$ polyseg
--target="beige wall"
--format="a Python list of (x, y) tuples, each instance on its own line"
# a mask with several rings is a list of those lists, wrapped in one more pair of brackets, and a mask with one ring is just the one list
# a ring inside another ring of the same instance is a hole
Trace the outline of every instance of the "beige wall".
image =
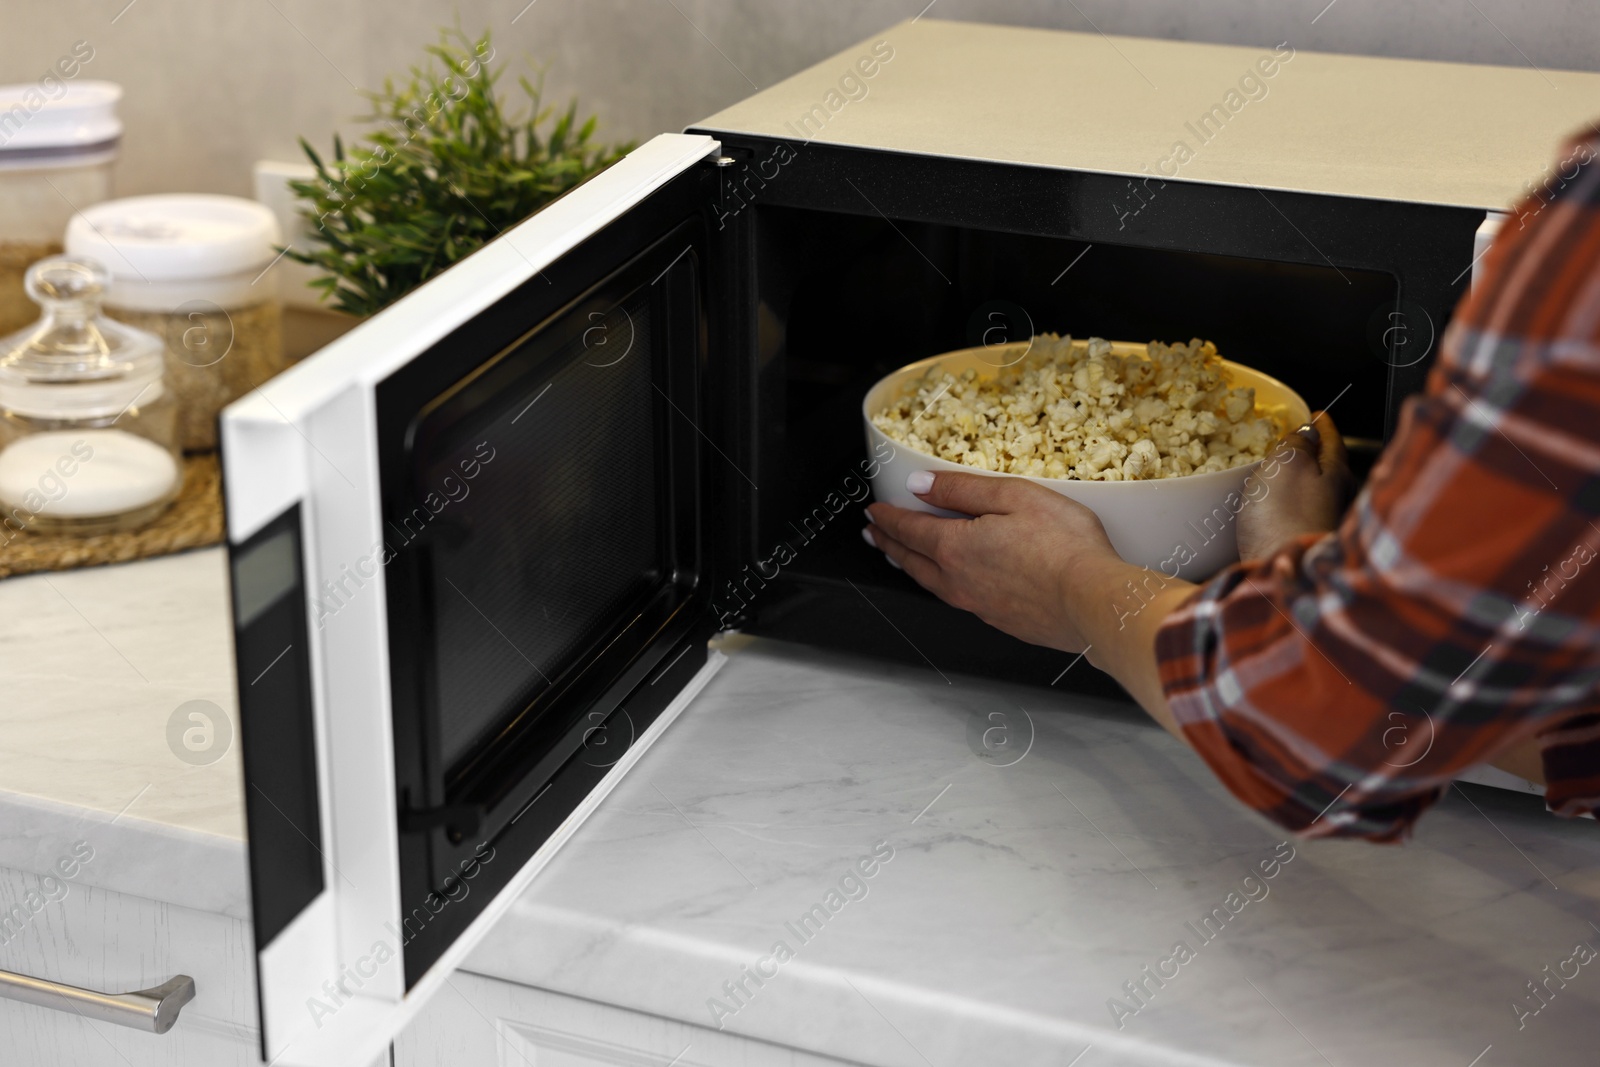
[[(767, 85), (923, 8), (924, 0), (534, 0), (460, 0), (136, 0), (124, 10), (125, 0), (0, 0), (0, 82), (30, 82), (81, 38), (96, 49), (83, 74), (124, 84), (127, 133), (117, 176), (118, 194), (184, 190), (251, 194), (251, 163), (262, 158), (299, 160), (298, 134), (326, 147), (334, 129), (356, 130), (350, 119), (364, 110), (355, 87), (377, 87), (386, 73), (402, 70), (454, 11), (467, 31), (493, 28), (500, 56), (520, 64), (533, 57), (547, 63), (547, 87), (558, 100), (577, 92), (613, 138), (641, 138), (684, 126)], [(1242, 43), (1292, 42), (1297, 48), (1576, 69), (1600, 69), (1600, 24), (1591, 0), (1337, 0), (1319, 17), (1324, 0), (939, 0), (928, 17), (975, 19), (1106, 32)]]

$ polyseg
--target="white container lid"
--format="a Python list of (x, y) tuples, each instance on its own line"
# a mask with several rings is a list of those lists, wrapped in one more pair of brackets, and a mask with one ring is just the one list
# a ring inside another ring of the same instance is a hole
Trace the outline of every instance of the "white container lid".
[(86, 209), (70, 219), (64, 240), (68, 255), (93, 257), (107, 266), (116, 283), (207, 279), (263, 270), (277, 255), (281, 234), (275, 214), (261, 204), (241, 198), (206, 194), (162, 194), (107, 201)]
[(89, 155), (110, 157), (124, 128), (115, 111), (123, 92), (119, 85), (105, 81), (66, 81), (54, 97), (39, 83), (0, 86), (0, 166), (65, 156)]

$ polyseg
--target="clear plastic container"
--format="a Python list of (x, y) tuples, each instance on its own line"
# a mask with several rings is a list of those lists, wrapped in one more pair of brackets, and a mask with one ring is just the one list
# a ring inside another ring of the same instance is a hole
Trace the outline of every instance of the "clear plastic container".
[(25, 276), (27, 292), (44, 310), (35, 326), (0, 340), (0, 519), (7, 540), (18, 532), (96, 534), (138, 528), (159, 516), (178, 496), (182, 479), (173, 397), (163, 386), (164, 346), (160, 338), (101, 316), (100, 303), (111, 279), (100, 264), (61, 256), (34, 263)]
[(180, 446), (189, 452), (216, 448), (216, 421), (221, 408), (278, 373), (288, 365), (282, 337), (282, 304), (273, 267), (281, 236), (275, 214), (256, 201), (206, 194), (163, 194), (108, 201), (71, 218), (64, 241), (68, 255), (92, 257), (108, 265), (113, 281), (105, 302), (106, 315), (159, 335), (166, 343), (166, 383), (177, 399)]
[(38, 310), (25, 294), (24, 275), (30, 264), (62, 251), (62, 233), (74, 212), (108, 199), (111, 194), (111, 173), (122, 131), (115, 109), (123, 91), (109, 81), (56, 81), (48, 88), (41, 84), (0, 86), (0, 336), (22, 328), (34, 320)]

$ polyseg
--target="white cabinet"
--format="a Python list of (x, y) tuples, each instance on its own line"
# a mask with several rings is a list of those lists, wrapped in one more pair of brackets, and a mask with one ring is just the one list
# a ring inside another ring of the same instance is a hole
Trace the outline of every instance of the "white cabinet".
[[(0, 969), (107, 993), (122, 993), (154, 986), (182, 973), (195, 979), (196, 999), (183, 1007), (174, 1028), (159, 1035), (86, 1019), (76, 1013), (0, 999), (0, 1063), (45, 1067), (250, 1067), (258, 1064), (251, 938), (246, 921), (61, 880), (43, 881), (35, 874), (0, 867), (0, 912), (6, 913), (0, 932)], [(207, 877), (204, 870), (172, 870), (173, 879)]]
[(658, 1017), (457, 971), (394, 1045), (394, 1067), (668, 1067), (843, 1067), (845, 1062)]
[[(65, 894), (32, 912), (26, 901), (46, 898), (38, 875), (0, 867), (0, 909), (12, 916), (0, 935), (0, 969), (105, 992), (121, 992), (150, 987), (181, 973), (195, 978), (196, 994), (167, 1034), (155, 1035), (83, 1018), (77, 1014), (0, 999), (0, 1064), (54, 1067), (260, 1067), (249, 924), (242, 920), (69, 882)], [(454, 973), (394, 1046), (393, 1067), (705, 1067), (837, 1067), (845, 1062), (666, 1019), (462, 972)], [(204, 872), (173, 871), (173, 877), (202, 877)]]

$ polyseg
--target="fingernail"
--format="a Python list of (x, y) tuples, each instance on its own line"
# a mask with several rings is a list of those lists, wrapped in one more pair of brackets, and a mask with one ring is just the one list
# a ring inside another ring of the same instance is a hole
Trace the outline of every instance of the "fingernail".
[(1315, 447), (1320, 445), (1320, 433), (1316, 426), (1308, 423), (1298, 428), (1295, 432), (1305, 438)]
[(869, 528), (863, 528), (861, 532), (863, 540), (870, 546), (874, 548), (878, 547), (874, 538)]
[(918, 496), (924, 495), (932, 489), (935, 476), (931, 471), (913, 471), (907, 476), (906, 483), (907, 490)]
[(889, 564), (897, 570), (903, 570), (903, 567), (891, 557), (885, 555), (884, 558)]

